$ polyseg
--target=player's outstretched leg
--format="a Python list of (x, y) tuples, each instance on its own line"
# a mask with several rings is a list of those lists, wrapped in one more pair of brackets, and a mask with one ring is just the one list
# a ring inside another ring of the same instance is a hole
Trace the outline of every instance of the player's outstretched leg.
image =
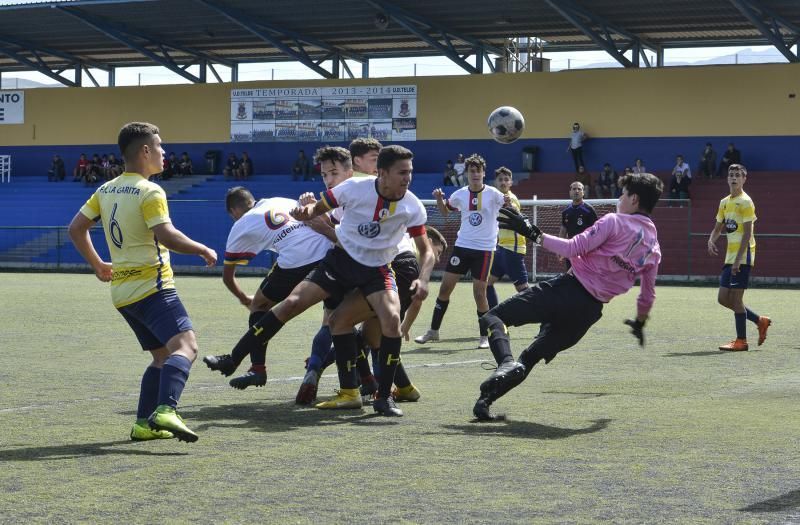
[(249, 386), (262, 387), (267, 384), (267, 372), (264, 364), (259, 365), (253, 364), (247, 372), (240, 376), (234, 378), (229, 381), (230, 386), (237, 389), (243, 390), (249, 387)]

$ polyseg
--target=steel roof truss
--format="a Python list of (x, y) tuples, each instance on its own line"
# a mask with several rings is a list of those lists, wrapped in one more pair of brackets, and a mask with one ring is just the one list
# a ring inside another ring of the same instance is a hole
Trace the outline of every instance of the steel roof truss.
[(797, 35), (800, 34), (800, 29), (789, 22), (761, 6), (754, 0), (729, 0), (763, 35), (778, 51), (786, 57), (789, 62), (800, 62), (800, 58), (790, 49), (793, 44), (787, 43), (780, 29), (781, 26), (793, 33), (795, 43)]
[(61, 75), (61, 71), (55, 72), (43, 64), (32, 60), (20, 54), (15, 50), (0, 46), (0, 53), (14, 60), (31, 68), (31, 69), (41, 73), (53, 79), (62, 84), (72, 87), (78, 87), (77, 83)]

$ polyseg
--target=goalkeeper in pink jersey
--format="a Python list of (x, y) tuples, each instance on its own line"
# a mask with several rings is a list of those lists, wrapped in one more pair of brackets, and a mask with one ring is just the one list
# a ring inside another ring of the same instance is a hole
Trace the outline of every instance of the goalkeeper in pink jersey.
[[(501, 228), (513, 230), (545, 248), (570, 260), (572, 266), (568, 272), (523, 291), (493, 308), (480, 319), (481, 327), (489, 330), (490, 347), (498, 367), (480, 386), (480, 396), (472, 410), (478, 421), (490, 421), (503, 417), (493, 415), (490, 410), (491, 404), (523, 381), (537, 363), (543, 360), (548, 363), (560, 352), (576, 344), (601, 317), (603, 304), (628, 291), (639, 277), (641, 284), (635, 319), (625, 321), (643, 347), (644, 343), (643, 328), (655, 298), (655, 282), (661, 255), (656, 228), (649, 216), (663, 191), (663, 183), (651, 173), (623, 175), (620, 184), (623, 190), (615, 213), (606, 214), (590, 228), (570, 239), (543, 234), (540, 229), (513, 209), (503, 208), (498, 219)], [(540, 332), (515, 362), (512, 352), (506, 326), (521, 326), (530, 323), (540, 323)]]

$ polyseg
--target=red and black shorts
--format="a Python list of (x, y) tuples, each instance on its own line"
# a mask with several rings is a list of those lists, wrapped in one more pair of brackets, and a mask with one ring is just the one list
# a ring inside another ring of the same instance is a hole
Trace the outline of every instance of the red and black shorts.
[(314, 270), (320, 262), (318, 261), (295, 268), (287, 269), (281, 268), (277, 262), (271, 269), (267, 276), (262, 282), (259, 288), (264, 296), (271, 301), (277, 303), (283, 301), (299, 283), (303, 281), (313, 269)]
[[(350, 290), (359, 289), (365, 297), (377, 292), (388, 290), (398, 291), (394, 273), (390, 264), (377, 267), (372, 267), (361, 264), (354, 259), (341, 247), (335, 245), (327, 254), (318, 265), (305, 279), (316, 284), (329, 293), (333, 301), (343, 298)], [(329, 308), (332, 304), (331, 300), (326, 300), (325, 306)]]
[(485, 251), (455, 246), (449, 260), (445, 271), (463, 276), (469, 271), (474, 280), (487, 281), (491, 268), (494, 255), (494, 250), (489, 250)]

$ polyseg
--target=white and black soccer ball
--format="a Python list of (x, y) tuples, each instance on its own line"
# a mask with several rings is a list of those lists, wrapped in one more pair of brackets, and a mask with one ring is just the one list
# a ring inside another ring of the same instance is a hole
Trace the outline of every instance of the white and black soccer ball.
[(507, 144), (516, 141), (521, 135), (525, 126), (524, 118), (520, 112), (515, 108), (510, 106), (501, 106), (490, 113), (488, 120), (488, 130), (494, 140), (501, 143)]

